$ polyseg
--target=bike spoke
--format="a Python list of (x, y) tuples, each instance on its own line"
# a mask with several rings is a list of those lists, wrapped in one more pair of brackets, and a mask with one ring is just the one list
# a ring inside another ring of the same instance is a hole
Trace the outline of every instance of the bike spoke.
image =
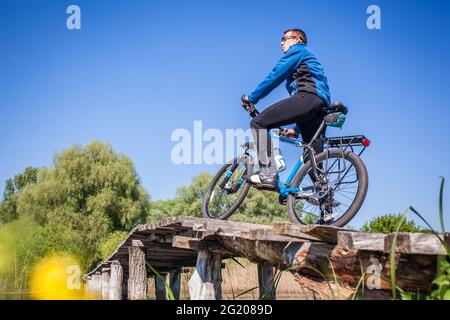
[[(310, 169), (299, 186), (304, 191), (306, 196), (307, 192), (314, 194), (309, 200), (304, 198), (301, 199), (302, 207), (295, 205), (295, 211), (303, 223), (315, 223), (325, 220), (328, 225), (330, 219), (335, 221), (345, 214), (355, 200), (359, 184), (358, 175), (355, 167), (351, 161), (344, 157), (331, 158), (327, 157), (317, 164), (317, 172), (319, 176), (319, 184), (315, 184), (311, 179), (312, 173), (312, 169)], [(309, 218), (308, 221), (303, 221), (307, 216), (314, 217), (314, 219)], [(299, 196), (302, 196), (300, 191)]]
[(220, 187), (222, 183), (226, 178), (226, 174), (232, 167), (231, 163), (222, 176), (215, 185), (208, 202), (207, 205), (208, 212), (211, 217), (217, 217), (223, 214), (231, 208), (238, 198), (243, 189), (244, 184), (243, 182), (235, 192), (231, 191), (235, 187), (246, 172), (246, 167), (245, 163), (239, 163), (239, 164), (232, 174), (225, 186), (225, 188)]

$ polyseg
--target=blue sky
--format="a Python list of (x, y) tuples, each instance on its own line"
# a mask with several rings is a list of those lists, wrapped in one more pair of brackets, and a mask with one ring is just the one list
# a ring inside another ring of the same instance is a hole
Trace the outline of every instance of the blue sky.
[[(219, 166), (172, 164), (170, 154), (175, 143), (169, 139), (175, 128), (193, 130), (194, 120), (202, 120), (204, 129), (248, 128), (249, 119), (239, 105), (241, 93), (250, 93), (272, 68), (281, 55), (279, 41), (285, 28), (300, 27), (308, 33), (311, 47), (323, 65), (329, 80), (332, 99), (343, 101), (351, 109), (343, 130), (329, 129), (329, 135), (365, 134), (373, 142), (363, 158), (368, 168), (370, 179), (368, 196), (360, 212), (350, 225), (358, 226), (371, 217), (385, 213), (402, 212), (410, 205), (414, 206), (437, 227), (439, 175), (450, 179), (449, 150), (450, 132), (449, 128), (450, 110), (448, 87), (450, 80), (450, 24), (448, 20), (450, 1), (366, 1), (360, 0), (332, 1), (199, 1), (163, 0), (149, 1), (66, 1), (42, 0), (38, 1), (2, 0), (0, 6), (0, 189), (4, 188), (4, 181), (28, 166), (51, 166), (54, 153), (78, 143), (86, 144), (95, 139), (111, 143), (114, 148), (133, 159), (143, 184), (154, 200), (174, 197), (177, 187), (190, 183), (192, 177), (203, 170), (214, 172)], [(81, 7), (82, 30), (69, 31), (66, 27), (66, 9), (72, 3)], [(372, 4), (380, 5), (382, 15), (382, 30), (368, 30), (366, 8)], [(257, 106), (262, 109), (287, 96), (284, 88), (279, 88)], [(445, 193), (446, 227), (450, 227), (449, 207), (450, 197), (448, 186)], [(294, 150), (285, 152), (289, 161), (294, 162)]]

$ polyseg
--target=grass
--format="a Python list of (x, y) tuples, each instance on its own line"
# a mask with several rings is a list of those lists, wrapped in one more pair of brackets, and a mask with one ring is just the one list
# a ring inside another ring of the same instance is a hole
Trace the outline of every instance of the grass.
[[(397, 226), (397, 230), (394, 236), (391, 248), (390, 257), (391, 284), (392, 290), (392, 295), (393, 299), (397, 299), (397, 291), (400, 291), (402, 299), (408, 300), (419, 299), (441, 299), (450, 300), (450, 265), (447, 260), (450, 256), (450, 252), (448, 246), (442, 238), (421, 214), (416, 209), (410, 206), (403, 215), (406, 215), (408, 211), (412, 211), (416, 215), (426, 224), (429, 229), (439, 240), (445, 249), (447, 254), (447, 259), (438, 256), (438, 272), (436, 277), (430, 285), (430, 290), (426, 296), (419, 293), (406, 292), (396, 285), (395, 260), (397, 245), (397, 236), (401, 227), (401, 223)], [(445, 230), (443, 208), (443, 192), (445, 183), (445, 179), (441, 176), (441, 180), (439, 196), (439, 220), (442, 234), (444, 234)], [(435, 289), (433, 291), (433, 285)]]

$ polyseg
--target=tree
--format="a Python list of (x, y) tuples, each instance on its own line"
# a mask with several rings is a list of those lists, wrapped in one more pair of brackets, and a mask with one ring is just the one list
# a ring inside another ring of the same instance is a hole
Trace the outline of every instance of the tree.
[(27, 186), (36, 183), (39, 170), (39, 168), (27, 167), (23, 173), (15, 175), (13, 179), (8, 179), (5, 184), (5, 188), (3, 196), (3, 201), (0, 202), (0, 225), (10, 222), (18, 218), (17, 207), (17, 194)]
[[(38, 225), (30, 218), (20, 218), (0, 227), (0, 297), (2, 292), (22, 292), (26, 290), (29, 277), (33, 264), (45, 255), (47, 251), (45, 244), (45, 239), (42, 227)], [(24, 296), (19, 295), (6, 297), (14, 299), (20, 299)]]
[(428, 230), (423, 230), (414, 223), (414, 221), (407, 220), (403, 214), (388, 214), (386, 215), (379, 216), (367, 222), (362, 226), (361, 230), (367, 232), (376, 232), (387, 233), (385, 234), (396, 232), (397, 229), (400, 223), (401, 225), (399, 232), (423, 232)]
[(132, 161), (124, 155), (116, 153), (111, 146), (100, 142), (95, 141), (86, 146), (74, 146), (55, 155), (53, 167), (36, 170), (27, 168), (25, 172), (13, 178), (13, 189), (9, 182), (5, 191), (6, 199), (2, 204), (2, 220), (9, 221), (16, 219), (28, 218), (41, 227), (45, 240), (42, 244), (49, 252), (62, 251), (75, 255), (82, 263), (84, 268), (88, 269), (100, 259), (99, 245), (104, 238), (112, 232), (120, 230), (129, 230), (137, 224), (145, 221), (150, 204), (150, 198), (141, 185)]
[[(176, 195), (173, 199), (167, 200), (160, 200), (152, 203), (146, 222), (153, 222), (171, 216), (191, 216), (202, 217), (201, 209), (204, 196), (213, 177), (210, 173), (202, 172), (193, 178), (190, 185), (181, 187), (177, 191)], [(278, 203), (278, 194), (274, 192), (263, 191), (259, 191), (252, 188), (241, 206), (231, 218), (233, 220), (258, 223), (265, 223), (269, 224), (275, 221), (288, 220), (286, 206), (283, 206)]]
[(99, 247), (101, 258), (103, 260), (107, 259), (117, 248), (120, 244), (125, 239), (128, 234), (127, 232), (123, 231), (116, 231), (114, 232), (109, 234), (103, 239), (102, 240)]

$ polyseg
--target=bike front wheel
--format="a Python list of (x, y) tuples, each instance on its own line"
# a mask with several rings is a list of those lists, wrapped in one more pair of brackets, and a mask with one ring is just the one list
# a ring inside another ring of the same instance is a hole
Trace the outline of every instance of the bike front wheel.
[(237, 210), (245, 198), (251, 186), (243, 177), (244, 175), (252, 173), (253, 167), (252, 163), (245, 157), (239, 157), (230, 161), (221, 168), (212, 180), (204, 197), (202, 208), (202, 214), (204, 218), (209, 218), (221, 220), (226, 220)]
[(360, 158), (354, 153), (348, 150), (346, 151), (339, 149), (329, 149), (315, 157), (317, 165), (317, 180), (313, 173), (311, 161), (308, 161), (299, 171), (294, 178), (291, 184), (290, 188), (300, 188), (300, 192), (289, 194), (287, 200), (288, 211), (290, 219), (293, 223), (302, 224), (320, 224), (341, 227), (346, 225), (356, 214), (361, 207), (365, 198), (368, 188), (368, 175), (366, 167)]

